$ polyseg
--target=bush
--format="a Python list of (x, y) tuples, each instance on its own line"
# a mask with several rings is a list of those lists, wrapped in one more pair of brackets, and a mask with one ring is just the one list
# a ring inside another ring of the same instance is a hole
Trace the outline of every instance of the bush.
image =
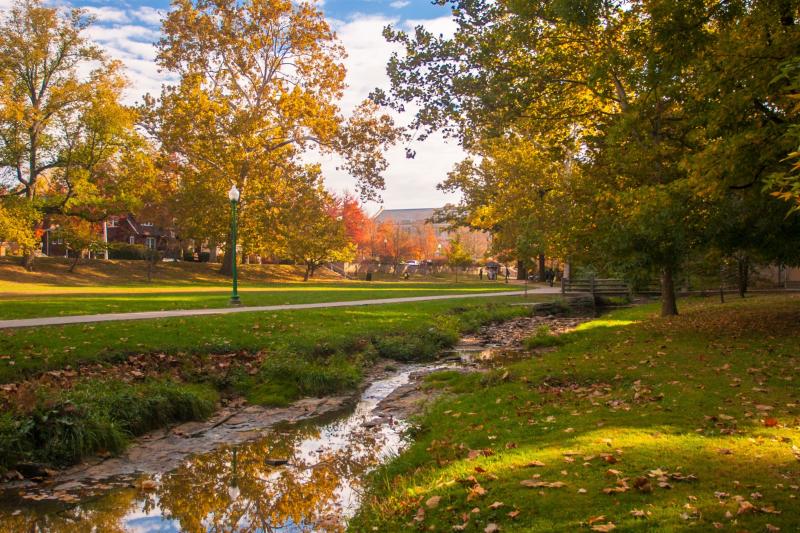
[(109, 258), (114, 259), (141, 260), (147, 259), (149, 250), (146, 246), (135, 244), (116, 243), (111, 245), (109, 248)]

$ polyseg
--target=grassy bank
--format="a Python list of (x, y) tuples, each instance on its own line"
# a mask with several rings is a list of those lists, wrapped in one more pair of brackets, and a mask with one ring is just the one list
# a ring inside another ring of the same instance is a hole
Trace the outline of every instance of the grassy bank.
[[(439, 301), (375, 307), (292, 311), (276, 315), (259, 313), (209, 317), (14, 330), (0, 333), (0, 357), (0, 380), (16, 393), (6, 395), (7, 412), (0, 420), (0, 467), (9, 467), (20, 461), (32, 460), (65, 465), (94, 450), (119, 451), (132, 436), (167, 423), (206, 416), (217, 395), (240, 395), (257, 404), (282, 405), (305, 395), (324, 395), (351, 389), (361, 381), (363, 370), (379, 356), (405, 361), (431, 358), (458, 339), (461, 334), (493, 321), (499, 321), (530, 312), (528, 307), (505, 305), (516, 298), (495, 298), (490, 302)], [(165, 411), (163, 402), (151, 401), (155, 390), (177, 395), (185, 407)], [(26, 387), (18, 381), (26, 376), (42, 381)], [(213, 359), (213, 354), (232, 354), (222, 360)], [(90, 371), (104, 376), (81, 379)], [(75, 376), (54, 383), (51, 377)], [(93, 365), (77, 372), (78, 365)]]
[(563, 346), (534, 352), (530, 358), (488, 375), (462, 375), (452, 372), (431, 376), (427, 385), (451, 392), (420, 419), (412, 447), (374, 475), (367, 503), (350, 527), (355, 531), (495, 531), (658, 530), (795, 531), (800, 523), (800, 372), (800, 297), (750, 297), (721, 305), (708, 299), (682, 302), (682, 316), (666, 319), (658, 318), (655, 306), (618, 310), (563, 337)]

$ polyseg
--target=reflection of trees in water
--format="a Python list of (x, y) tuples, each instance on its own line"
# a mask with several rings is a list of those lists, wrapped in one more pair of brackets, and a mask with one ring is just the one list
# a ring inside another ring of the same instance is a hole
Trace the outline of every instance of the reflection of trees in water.
[(6, 515), (4, 510), (0, 518), (0, 533), (36, 532), (71, 533), (89, 532), (93, 531), (113, 533), (124, 533), (124, 517), (135, 510), (137, 491), (133, 490), (119, 490), (108, 494), (97, 500), (65, 509), (48, 507), (42, 508), (37, 513), (36, 508), (24, 508), (24, 500), (19, 506), (22, 512), (16, 516)]
[[(345, 441), (341, 449), (326, 449), (315, 455), (300, 453), (300, 445), (304, 440), (320, 438), (319, 429), (310, 426), (294, 431), (271, 435), (263, 439), (238, 447), (235, 480), (239, 493), (234, 501), (228, 491), (234, 482), (231, 447), (193, 459), (164, 477), (157, 493), (159, 507), (164, 514), (179, 521), (182, 528), (188, 531), (273, 531), (283, 529), (309, 530), (313, 529), (338, 530), (341, 526), (338, 522), (344, 511), (340, 506), (339, 498), (360, 481), (359, 477), (379, 459), (383, 440), (381, 431), (359, 428), (343, 435)], [(291, 465), (277, 468), (265, 464), (265, 458), (287, 458)], [(349, 429), (342, 425), (341, 432)]]
[[(232, 461), (234, 448), (230, 446), (190, 459), (174, 471), (163, 476), (157, 491), (146, 493), (135, 490), (118, 490), (70, 509), (43, 514), (28, 510), (16, 516), (0, 516), (0, 533), (27, 531), (69, 532), (84, 531), (121, 532), (125, 530), (125, 519), (140, 509), (148, 514), (155, 512), (179, 522), (182, 530), (193, 532), (206, 531), (342, 531), (343, 505), (353, 504), (345, 499), (353, 492), (359, 493), (362, 475), (380, 460), (386, 441), (382, 428), (363, 428), (348, 418), (330, 423), (322, 428), (312, 424), (297, 425), (274, 432), (262, 439), (236, 447), (237, 454), (235, 481)], [(289, 460), (289, 466), (273, 467), (264, 462), (269, 458), (280, 458)], [(318, 453), (311, 453), (317, 439), (322, 450)], [(234, 483), (238, 488), (238, 496), (235, 492), (229, 490)], [(332, 437), (333, 447), (327, 448), (328, 437)]]

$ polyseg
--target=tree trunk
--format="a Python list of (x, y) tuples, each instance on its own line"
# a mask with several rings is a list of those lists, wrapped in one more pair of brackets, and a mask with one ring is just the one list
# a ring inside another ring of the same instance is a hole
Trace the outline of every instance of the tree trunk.
[(738, 276), (737, 280), (738, 286), (738, 291), (741, 298), (744, 298), (748, 288), (749, 280), (749, 261), (747, 255), (739, 257), (737, 260), (738, 265)]
[(523, 280), (527, 279), (527, 269), (524, 262), (518, 259), (517, 264), (517, 280)]
[(209, 249), (209, 263), (216, 263), (218, 258), (217, 257), (217, 245), (216, 240), (213, 239), (209, 241), (208, 245)]
[(303, 281), (308, 281), (310, 277), (311, 273), (311, 264), (309, 263), (307, 263)]
[(77, 266), (81, 256), (82, 255), (78, 252), (75, 257), (70, 266), (68, 270), (69, 273), (74, 273), (75, 269)]
[(29, 272), (34, 270), (35, 253), (33, 249), (23, 253), (22, 263), (23, 267)]
[(546, 282), (545, 275), (546, 266), (545, 263), (545, 255), (541, 252), (538, 257), (538, 281), (542, 282)]
[[(221, 267), (219, 271), (223, 275), (232, 277), (233, 273), (232, 256), (229, 245), (228, 247), (227, 245), (224, 253)], [(228, 243), (232, 242), (229, 238)]]
[(666, 267), (662, 269), (661, 282), (661, 317), (678, 315), (675, 289), (672, 268)]

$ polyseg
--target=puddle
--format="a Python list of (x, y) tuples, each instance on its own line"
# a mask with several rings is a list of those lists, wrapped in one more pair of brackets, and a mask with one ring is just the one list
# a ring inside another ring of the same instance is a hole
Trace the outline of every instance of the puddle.
[(130, 531), (153, 532), (191, 531), (341, 531), (358, 507), (365, 474), (398, 452), (404, 444), (405, 423), (376, 409), (381, 400), (409, 383), (411, 374), (436, 367), (409, 366), (386, 378), (375, 381), (362, 393), (357, 403), (345, 412), (329, 414), (313, 420), (275, 425), (262, 437), (237, 445), (228, 445), (184, 460), (172, 471), (150, 477), (125, 476), (102, 480), (74, 491), (52, 488), (42, 495), (49, 498), (37, 501), (6, 493), (0, 503), (0, 531)]

